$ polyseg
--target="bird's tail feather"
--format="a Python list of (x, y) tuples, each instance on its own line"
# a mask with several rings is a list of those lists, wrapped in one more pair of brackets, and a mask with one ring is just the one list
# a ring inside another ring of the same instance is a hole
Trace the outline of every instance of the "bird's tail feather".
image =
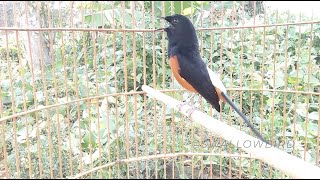
[(249, 121), (245, 115), (240, 111), (230, 99), (224, 92), (221, 93), (222, 95), (231, 107), (236, 111), (252, 130), (256, 135), (257, 137), (266, 143), (269, 144), (262, 136), (253, 126)]

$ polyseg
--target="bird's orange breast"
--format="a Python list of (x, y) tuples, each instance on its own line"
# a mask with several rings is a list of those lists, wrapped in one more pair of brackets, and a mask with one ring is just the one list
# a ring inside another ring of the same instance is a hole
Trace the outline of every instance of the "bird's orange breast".
[(177, 80), (180, 85), (189, 91), (196, 93), (198, 92), (184, 79), (184, 78), (180, 76), (180, 69), (179, 62), (177, 58), (177, 56), (171, 56), (169, 61), (170, 67), (176, 80)]

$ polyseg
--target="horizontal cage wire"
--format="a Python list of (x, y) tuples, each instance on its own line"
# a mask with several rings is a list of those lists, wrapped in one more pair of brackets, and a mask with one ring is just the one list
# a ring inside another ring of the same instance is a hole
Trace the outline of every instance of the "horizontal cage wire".
[[(154, 31), (169, 25), (161, 17), (176, 14), (182, 14), (188, 17), (195, 26), (202, 58), (211, 69), (219, 74), (229, 96), (260, 132), (273, 146), (314, 165), (320, 166), (319, 150), (320, 130), (320, 18), (314, 14), (310, 16), (288, 11), (283, 12), (271, 10), (263, 1), (90, 1), (64, 1), (0, 1), (0, 103), (0, 149), (0, 178), (274, 178), (290, 178), (287, 174), (254, 157), (220, 137), (212, 134), (204, 127), (191, 122), (189, 118), (163, 103), (147, 95), (142, 89), (143, 84), (181, 101), (192, 95), (178, 84), (171, 71), (167, 51), (167, 34), (163, 31)], [(222, 113), (217, 112), (201, 95), (195, 95), (193, 101), (200, 111), (250, 135), (255, 135), (228, 104), (222, 104)]]

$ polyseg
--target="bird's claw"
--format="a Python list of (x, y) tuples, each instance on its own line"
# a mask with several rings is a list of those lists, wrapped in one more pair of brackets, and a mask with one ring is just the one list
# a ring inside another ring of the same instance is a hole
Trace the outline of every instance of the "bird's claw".
[(192, 109), (187, 110), (188, 116), (190, 118), (192, 114), (196, 109), (197, 111), (197, 108), (195, 107), (190, 108)]
[[(181, 108), (186, 105), (189, 104), (189, 101), (185, 101), (175, 106), (180, 110), (178, 111), (181, 111)], [(197, 108), (193, 106), (191, 106), (193, 107), (187, 110), (188, 116), (190, 119), (192, 114), (196, 109), (197, 111)]]
[(187, 104), (189, 103), (186, 101), (185, 102), (178, 104), (177, 107), (179, 110), (180, 112), (181, 110), (181, 108)]

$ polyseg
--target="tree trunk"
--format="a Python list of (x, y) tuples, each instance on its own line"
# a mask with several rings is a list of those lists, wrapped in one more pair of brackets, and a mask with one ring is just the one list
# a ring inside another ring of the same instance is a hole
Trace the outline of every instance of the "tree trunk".
[[(36, 75), (40, 73), (41, 73), (41, 66), (43, 65), (44, 67), (49, 65), (52, 63), (52, 59), (50, 58), (48, 44), (44, 36), (43, 37), (43, 32), (35, 31), (23, 31), (25, 32), (21, 32), (24, 46), (25, 48), (25, 56), (29, 67), (33, 72)], [(20, 27), (25, 28), (40, 28), (39, 21), (39, 16), (31, 6), (27, 7), (30, 11), (28, 14), (28, 21), (26, 21), (26, 14), (22, 14), (20, 20)], [(21, 12), (25, 12), (27, 11), (23, 11)]]

